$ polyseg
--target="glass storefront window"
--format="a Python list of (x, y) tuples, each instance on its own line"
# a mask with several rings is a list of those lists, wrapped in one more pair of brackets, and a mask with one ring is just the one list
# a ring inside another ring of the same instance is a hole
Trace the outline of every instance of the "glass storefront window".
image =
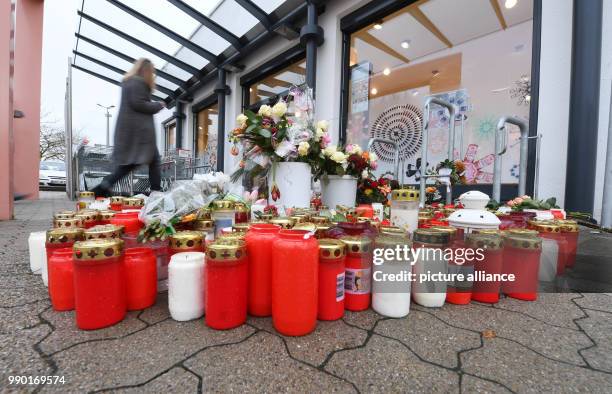
[[(370, 138), (380, 137), (396, 141), (400, 148), (400, 155), (406, 171), (404, 179), (406, 183), (417, 183), (421, 168), (420, 159), (424, 100), (431, 95), (456, 104), (454, 159), (462, 161), (465, 168), (464, 177), (465, 183), (491, 183), (493, 175), (494, 134), (497, 121), (501, 116), (509, 115), (528, 120), (529, 113), (533, 15), (533, 0), (520, 0), (509, 9), (503, 0), (487, 1), (465, 0), (431, 0), (417, 2), (376, 21), (350, 35), (350, 45), (347, 108), (348, 113), (345, 132), (346, 142), (359, 144), (365, 148)], [(434, 105), (430, 119), (427, 169), (448, 158), (448, 113)], [(509, 126), (508, 152), (503, 156), (502, 183), (518, 183), (519, 130)], [(393, 150), (381, 144), (374, 144), (374, 150), (380, 158), (379, 173), (392, 172)]]
[(260, 80), (245, 87), (248, 91), (248, 102), (244, 103), (246, 108), (257, 109), (260, 105), (270, 103), (275, 103), (279, 98), (284, 97), (288, 94), (289, 90), (292, 86), (299, 86), (305, 83), (306, 71), (305, 60), (300, 60)]
[(167, 124), (165, 127), (165, 151), (168, 152), (174, 151), (176, 148), (176, 124), (174, 121), (173, 123)]
[(216, 103), (198, 111), (195, 115), (196, 120), (195, 141), (195, 156), (198, 161), (198, 165), (209, 165), (213, 168), (216, 168), (217, 160), (218, 128), (218, 107)]

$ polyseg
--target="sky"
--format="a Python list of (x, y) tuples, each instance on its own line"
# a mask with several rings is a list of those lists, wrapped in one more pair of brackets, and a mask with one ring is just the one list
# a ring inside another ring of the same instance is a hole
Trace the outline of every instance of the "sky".
[[(81, 8), (82, 0), (45, 0), (44, 7), (42, 82), (41, 93), (41, 113), (45, 116), (40, 120), (48, 122), (56, 122), (58, 126), (64, 127), (64, 102), (68, 69), (68, 58), (73, 56), (76, 39), (74, 35), (78, 28), (79, 18), (76, 11)], [(73, 130), (79, 130), (82, 136), (87, 137), (91, 144), (106, 144), (106, 123), (105, 110), (96, 105), (115, 106), (111, 111), (110, 140), (112, 145), (115, 121), (120, 100), (120, 87), (86, 74), (79, 70), (72, 69), (72, 94)], [(85, 11), (121, 30), (169, 53), (173, 53), (180, 45), (160, 33), (147, 31), (142, 23), (103, 0), (85, 0)], [(198, 23), (176, 9), (165, 0), (122, 0), (123, 2), (157, 20), (162, 20), (165, 16), (164, 25), (187, 37)], [(88, 30), (80, 32), (106, 39), (104, 43), (136, 58), (142, 55), (133, 52), (133, 47), (120, 38), (103, 31), (96, 31), (87, 25)], [(207, 14), (218, 4), (220, 0), (186, 0), (199, 11)], [(155, 124), (159, 128), (162, 121), (171, 115), (171, 111), (165, 110), (156, 115)], [(162, 61), (153, 59), (159, 69)], [(122, 78), (117, 74), (107, 72), (117, 79)], [(83, 50), (87, 46), (79, 44), (79, 49)], [(126, 63), (125, 70), (130, 66)]]

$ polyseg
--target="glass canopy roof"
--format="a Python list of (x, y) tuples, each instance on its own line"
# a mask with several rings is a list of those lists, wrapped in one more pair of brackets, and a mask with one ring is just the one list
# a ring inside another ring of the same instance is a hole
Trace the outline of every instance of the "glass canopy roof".
[(170, 102), (183, 92), (198, 79), (211, 72), (231, 56), (236, 54), (256, 37), (267, 30), (272, 31), (282, 18), (304, 6), (306, 2), (298, 0), (97, 0), (83, 0), (78, 24), (76, 28), (73, 67), (79, 70), (112, 83), (119, 84), (124, 73), (129, 70), (134, 60), (143, 57), (150, 58), (157, 70), (157, 89), (153, 92), (154, 98)]

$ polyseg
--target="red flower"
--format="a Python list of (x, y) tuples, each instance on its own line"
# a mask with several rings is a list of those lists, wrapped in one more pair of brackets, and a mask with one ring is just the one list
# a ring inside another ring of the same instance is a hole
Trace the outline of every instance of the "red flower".
[(371, 187), (373, 188), (377, 188), (379, 185), (379, 183), (375, 181), (371, 183)]

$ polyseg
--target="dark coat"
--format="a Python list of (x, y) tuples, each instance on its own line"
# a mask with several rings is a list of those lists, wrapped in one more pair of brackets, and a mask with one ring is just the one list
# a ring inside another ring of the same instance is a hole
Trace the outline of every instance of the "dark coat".
[(142, 77), (135, 76), (125, 80), (122, 84), (121, 102), (115, 128), (113, 157), (115, 165), (146, 164), (151, 163), (158, 155), (153, 115), (163, 108), (162, 103), (151, 101), (151, 90)]

